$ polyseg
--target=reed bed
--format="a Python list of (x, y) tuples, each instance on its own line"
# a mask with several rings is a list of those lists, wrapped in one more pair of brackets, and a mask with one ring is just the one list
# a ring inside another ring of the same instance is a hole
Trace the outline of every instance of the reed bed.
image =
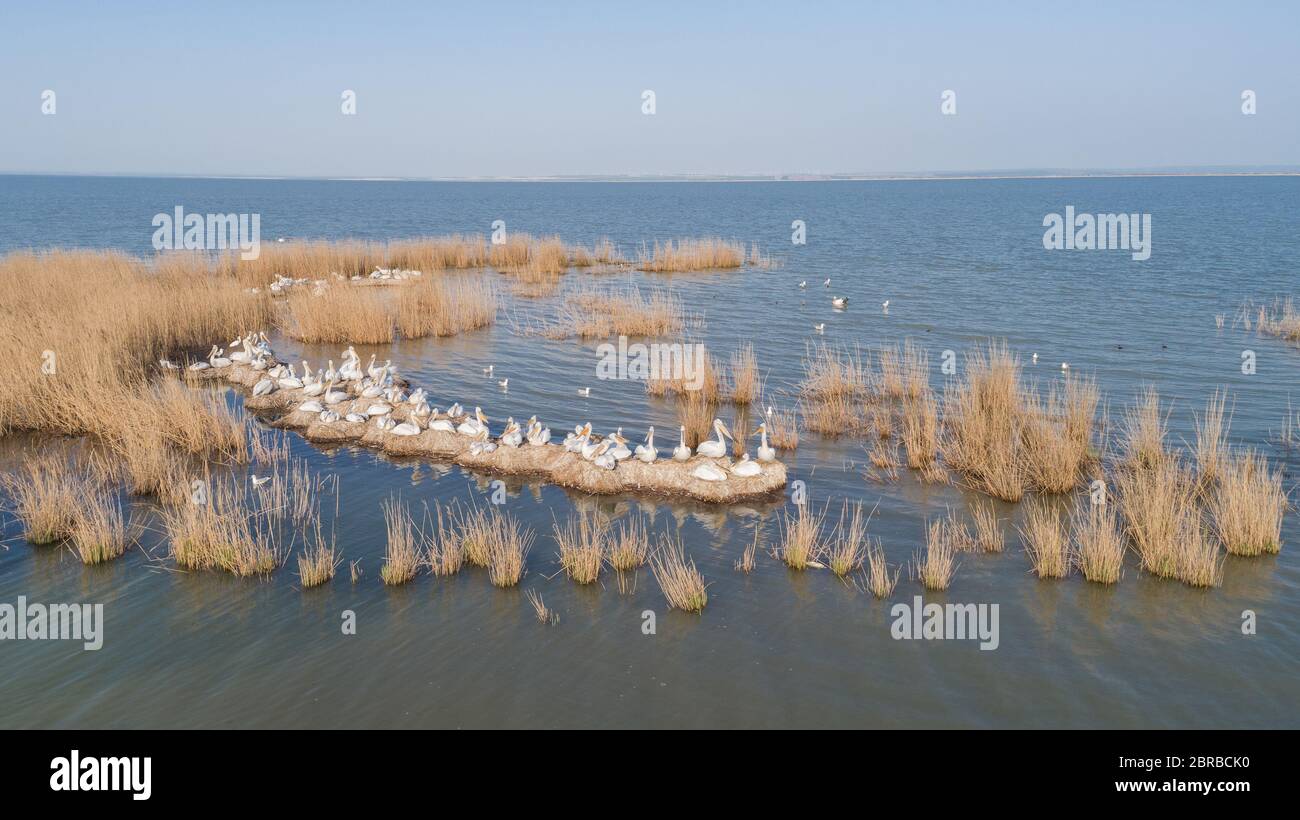
[(435, 504), (434, 512), (430, 515), (426, 510), (426, 517), (429, 521), (429, 531), (425, 562), (434, 576), (447, 577), (458, 573), (466, 560), (465, 537), (460, 527), (456, 508), (452, 506), (444, 509), (441, 504)]
[(558, 522), (554, 523), (554, 539), (558, 547), (558, 553), (563, 571), (578, 584), (590, 584), (598, 579), (606, 558), (607, 542), (609, 538), (610, 526), (595, 513), (580, 513), (571, 517), (561, 526)]
[(669, 606), (686, 612), (701, 613), (707, 603), (707, 584), (692, 559), (686, 558), (680, 538), (664, 534), (658, 548), (650, 559), (651, 570)]
[(457, 279), (449, 281), (439, 277), (425, 277), (403, 286), (398, 294), (394, 317), (397, 330), (403, 338), (444, 337), (451, 336), (490, 325), (495, 321), (499, 305), (498, 294), (490, 282), (483, 280)]
[(83, 495), (74, 510), (74, 519), (68, 539), (73, 550), (84, 564), (91, 565), (102, 563), (119, 557), (124, 554), (135, 538), (122, 505), (115, 496), (105, 493), (88, 493)]
[(1293, 299), (1287, 299), (1275, 302), (1271, 307), (1259, 306), (1256, 324), (1258, 331), (1291, 342), (1300, 342), (1300, 311), (1296, 307)]
[(897, 400), (914, 400), (929, 392), (929, 366), (928, 353), (908, 339), (900, 349), (897, 345), (881, 348), (877, 353), (878, 364), (875, 388), (877, 393), (885, 397)]
[(798, 420), (796, 411), (771, 408), (771, 412), (767, 416), (768, 432), (770, 445), (776, 449), (791, 451), (797, 449), (799, 441)]
[[(665, 289), (643, 290), (634, 286), (625, 288), (588, 288), (570, 294), (555, 319), (534, 329), (539, 335), (557, 339), (575, 336), (584, 339), (607, 338), (615, 336), (640, 337), (659, 337), (682, 333), (692, 321), (687, 315), (680, 297)], [(683, 363), (678, 361), (659, 362), (662, 372), (683, 372)]]
[(608, 560), (612, 568), (619, 572), (625, 572), (634, 570), (645, 564), (650, 552), (650, 541), (645, 522), (639, 518), (631, 518), (622, 522), (614, 528), (609, 541)]
[(201, 479), (202, 492), (191, 497), (190, 502), (164, 507), (160, 511), (171, 557), (180, 568), (192, 570), (222, 570), (240, 577), (268, 575), (282, 564), (286, 556), (283, 530), (288, 516), (281, 495), (248, 490), (244, 482), (232, 475), (208, 475)]
[(421, 563), (418, 534), (413, 519), (406, 505), (395, 499), (390, 499), (382, 503), (383, 515), (387, 531), (386, 551), (380, 573), (381, 579), (385, 585), (394, 586), (404, 584), (414, 579)]
[(822, 400), (832, 398), (857, 399), (867, 394), (872, 383), (872, 377), (868, 365), (859, 351), (840, 347), (834, 347), (824, 342), (817, 344), (809, 344), (802, 362), (804, 376), (799, 385), (799, 396), (809, 400)]
[(1287, 498), (1282, 486), (1282, 471), (1271, 471), (1266, 458), (1249, 450), (1239, 455), (1226, 455), (1221, 458), (1217, 485), (1209, 494), (1209, 512), (1215, 533), (1228, 553), (1245, 556), (1279, 553), (1282, 545), (1281, 532), (1282, 520), (1287, 508)]
[(813, 511), (809, 502), (797, 505), (797, 513), (793, 516), (783, 511), (781, 523), (781, 539), (776, 549), (776, 556), (792, 569), (801, 571), (812, 566), (819, 566), (819, 559), (825, 548), (822, 531), (825, 515), (825, 509), (820, 514)]
[(375, 344), (390, 343), (396, 336), (390, 295), (378, 289), (341, 282), (319, 290), (295, 290), (287, 298), (287, 317), (283, 325), (285, 333), (295, 339), (308, 343), (342, 344), (346, 343)]
[(861, 503), (854, 504), (851, 515), (849, 511), (849, 503), (845, 501), (838, 524), (825, 551), (827, 565), (836, 576), (844, 578), (861, 568), (872, 548), (872, 540), (866, 533), (871, 514), (865, 512)]
[(520, 523), (513, 515), (494, 511), (487, 515), (487, 564), (489, 579), (494, 586), (501, 588), (514, 587), (522, 579), (526, 566), (526, 559), (536, 535)]
[(745, 263), (746, 249), (742, 243), (715, 238), (655, 241), (651, 249), (642, 244), (637, 266), (640, 270), (650, 272), (680, 272), (739, 268)]
[(866, 580), (866, 588), (874, 597), (881, 599), (889, 597), (896, 587), (902, 567), (894, 568), (892, 572), (887, 562), (883, 547), (877, 542), (873, 542), (868, 546), (864, 561)]
[(1013, 502), (1020, 500), (1027, 488), (1028, 477), (1019, 452), (1021, 419), (1023, 415), (1020, 385), (1020, 364), (1018, 358), (1012, 356), (1004, 343), (990, 342), (987, 348), (978, 350), (968, 357), (965, 380), (945, 397), (945, 418), (947, 435), (943, 448), (945, 461), (964, 476), (970, 485), (992, 496)]
[(1088, 581), (1105, 584), (1117, 583), (1122, 576), (1126, 547), (1117, 514), (1112, 505), (1092, 504), (1081, 498), (1071, 514), (1071, 553), (1072, 563)]
[[(938, 455), (939, 447), (939, 426), (938, 403), (932, 392), (927, 391), (904, 402), (902, 431), (902, 438), (907, 454), (909, 467), (916, 469), (924, 469), (934, 463)], [(881, 413), (875, 413), (877, 419)]]
[(971, 512), (974, 526), (973, 543), (975, 549), (982, 552), (992, 552), (999, 553), (1003, 551), (1005, 544), (1005, 536), (993, 502), (989, 501), (976, 502), (972, 507)]
[(1116, 485), (1129, 539), (1133, 542), (1142, 569), (1160, 577), (1181, 578), (1185, 564), (1184, 552), (1199, 545), (1184, 540), (1193, 531), (1200, 532), (1200, 515), (1196, 505), (1196, 480), (1189, 470), (1172, 457), (1164, 457), (1162, 452), (1161, 461), (1153, 466), (1122, 470), (1117, 474)]
[(716, 404), (708, 400), (703, 390), (681, 394), (677, 399), (676, 408), (679, 425), (685, 428), (687, 445), (693, 448), (712, 435), (712, 424), (717, 412)]
[(756, 357), (751, 343), (746, 343), (730, 357), (730, 383), (729, 396), (732, 402), (738, 405), (749, 405), (757, 399), (761, 385)]
[(1028, 503), (1025, 510), (1023, 526), (1019, 528), (1025, 550), (1030, 559), (1034, 573), (1040, 578), (1065, 578), (1070, 572), (1070, 551), (1068, 535), (1059, 509), (1049, 501), (1037, 499)]
[(932, 520), (927, 527), (927, 536), (925, 548), (915, 556), (913, 562), (915, 574), (925, 588), (932, 590), (943, 590), (948, 588), (957, 568), (956, 554), (964, 549), (964, 539), (961, 534), (964, 527), (950, 516), (945, 519)]
[(1158, 468), (1170, 458), (1165, 443), (1168, 413), (1162, 411), (1158, 392), (1150, 385), (1143, 392), (1135, 405), (1129, 407), (1126, 411), (1122, 428), (1123, 442), (1126, 459), (1131, 466), (1138, 468)]
[(303, 589), (309, 589), (323, 585), (332, 580), (340, 563), (344, 560), (337, 550), (333, 532), (327, 538), (318, 518), (311, 525), (303, 528), (304, 545), (297, 558), (298, 575)]
[(804, 427), (808, 430), (829, 438), (850, 435), (861, 429), (862, 421), (859, 411), (859, 405), (848, 396), (837, 394), (831, 394), (814, 398), (803, 397), (799, 401), (799, 410), (803, 420)]
[(11, 511), (22, 525), (22, 537), (34, 545), (48, 545), (70, 537), (77, 522), (77, 511), (81, 504), (81, 499), (95, 489), (85, 478), (72, 471), (62, 458), (45, 460), (28, 457), (14, 473), (0, 473), (0, 484), (10, 499)]
[(1203, 486), (1212, 484), (1218, 479), (1227, 455), (1227, 446), (1226, 439), (1230, 425), (1230, 417), (1225, 418), (1226, 395), (1216, 390), (1207, 402), (1204, 413), (1195, 415), (1196, 434), (1195, 453), (1199, 480)]

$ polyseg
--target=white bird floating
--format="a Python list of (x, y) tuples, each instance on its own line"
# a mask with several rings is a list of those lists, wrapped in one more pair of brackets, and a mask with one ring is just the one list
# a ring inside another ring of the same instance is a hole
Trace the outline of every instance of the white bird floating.
[(818, 333), (824, 333), (825, 327), (825, 322), (821, 323), (817, 323), (813, 325), (814, 330)]
[(887, 314), (889, 309), (890, 300), (885, 300), (882, 304), (882, 312)]
[(494, 365), (490, 365), (483, 369), (483, 374), (489, 377), (493, 375)]
[(709, 457), (725, 457), (727, 449), (725, 438), (732, 438), (732, 435), (720, 419), (714, 419), (713, 428), (717, 438), (704, 441), (697, 446), (696, 451), (698, 455)]
[(272, 476), (260, 477), (254, 474), (250, 474), (250, 482), (254, 488), (259, 488), (271, 480)]
[(498, 382), (499, 386), (503, 389), (508, 389), (509, 377)]
[(1068, 362), (1062, 362), (1061, 366), (1061, 370), (1063, 371), (1067, 371), (1069, 370), (1069, 366)]
[(802, 289), (806, 288), (807, 284), (806, 280), (799, 282), (799, 287)]
[(1036, 352), (1032, 354), (1032, 361), (1033, 363), (1037, 363), (1038, 359), (1038, 355)]
[(831, 279), (827, 278), (824, 282), (824, 286), (825, 288), (829, 288), (831, 283)]
[(591, 394), (591, 387), (578, 388), (578, 394), (585, 397), (589, 397)]
[(848, 296), (837, 296), (832, 298), (832, 305), (836, 308), (845, 308), (848, 303)]

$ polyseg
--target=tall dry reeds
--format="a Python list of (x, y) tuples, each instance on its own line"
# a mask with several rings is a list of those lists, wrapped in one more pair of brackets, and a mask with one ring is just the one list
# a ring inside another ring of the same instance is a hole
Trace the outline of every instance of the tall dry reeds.
[(1004, 343), (990, 342), (986, 348), (977, 350), (968, 357), (964, 380), (947, 394), (945, 401), (945, 422), (948, 432), (942, 449), (946, 463), (961, 473), (970, 485), (986, 493), (1010, 502), (1020, 501), (1030, 481), (1020, 451), (1020, 434), (1023, 416), (1019, 359), (1011, 354)]
[(1070, 553), (1068, 535), (1059, 509), (1049, 501), (1037, 499), (1026, 504), (1023, 525), (1019, 528), (1025, 551), (1030, 558), (1034, 573), (1040, 578), (1064, 578), (1070, 573)]
[(498, 308), (498, 295), (488, 280), (462, 278), (450, 280), (439, 277), (427, 276), (402, 286), (397, 297), (395, 320), (397, 330), (403, 338), (446, 337), (487, 326), (495, 321)]
[(944, 590), (949, 586), (957, 568), (956, 554), (964, 550), (968, 537), (965, 533), (965, 527), (950, 516), (945, 519), (937, 519), (930, 522), (927, 527), (927, 536), (924, 550), (917, 553), (913, 560), (914, 572), (925, 588), (932, 590)]
[(739, 268), (745, 263), (746, 251), (743, 243), (715, 238), (655, 241), (650, 249), (642, 245), (637, 266), (640, 270), (650, 272), (676, 272)]
[(670, 608), (696, 613), (702, 612), (707, 603), (707, 584), (692, 559), (686, 558), (680, 538), (664, 534), (658, 548), (650, 559), (651, 570)]
[(1113, 505), (1091, 503), (1085, 499), (1079, 499), (1071, 515), (1071, 549), (1072, 563), (1089, 582), (1108, 584), (1117, 583), (1122, 576), (1124, 556), (1126, 551), (1123, 534)]
[(588, 584), (597, 581), (606, 559), (607, 542), (609, 535), (609, 525), (597, 513), (580, 513), (567, 519), (563, 527), (557, 522), (553, 523), (554, 535), (562, 568), (569, 577), (579, 584)]
[(1282, 522), (1287, 506), (1287, 498), (1282, 486), (1282, 472), (1270, 470), (1267, 459), (1250, 450), (1238, 455), (1222, 455), (1219, 460), (1217, 486), (1210, 490), (1208, 508), (1215, 533), (1229, 553), (1247, 556), (1279, 553), (1282, 545), (1281, 532)]
[(391, 342), (394, 338), (394, 319), (391, 306), (391, 295), (374, 288), (341, 282), (319, 290), (296, 290), (287, 297), (287, 319), (284, 325), (285, 332), (293, 338), (309, 343), (341, 344), (345, 343), (378, 344)]
[(822, 528), (825, 516), (825, 510), (819, 513), (813, 511), (808, 501), (797, 505), (797, 512), (793, 515), (783, 511), (781, 522), (781, 539), (776, 548), (776, 556), (792, 569), (803, 570), (811, 566), (817, 566), (824, 548)]
[(396, 499), (390, 499), (382, 503), (383, 515), (387, 531), (386, 548), (384, 559), (380, 574), (383, 583), (390, 586), (400, 585), (408, 582), (416, 576), (421, 562), (419, 544), (419, 538), (413, 519), (406, 505)]
[(76, 514), (83, 496), (95, 490), (86, 480), (71, 470), (63, 459), (39, 459), (28, 457), (14, 473), (0, 473), (0, 485), (9, 497), (11, 511), (22, 525), (22, 537), (34, 545), (51, 544), (70, 537), (77, 522)]

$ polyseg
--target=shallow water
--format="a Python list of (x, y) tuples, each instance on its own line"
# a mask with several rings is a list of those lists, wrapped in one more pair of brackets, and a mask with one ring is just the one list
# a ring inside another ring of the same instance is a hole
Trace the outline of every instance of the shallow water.
[[(774, 542), (783, 501), (727, 509), (634, 498), (589, 498), (551, 486), (512, 480), (506, 507), (538, 533), (520, 590), (495, 590), (480, 569), (388, 590), (377, 579), (385, 538), (379, 503), (397, 493), (412, 504), (488, 499), (490, 479), (453, 467), (390, 459), (359, 448), (317, 449), (294, 436), (293, 453), (342, 478), (337, 538), (346, 560), (360, 559), (366, 575), (354, 587), (344, 565), (329, 588), (302, 592), (291, 564), (264, 582), (173, 571), (138, 549), (108, 566), (84, 569), (68, 551), (26, 545), (7, 513), (0, 562), (0, 600), (105, 603), (105, 645), (94, 653), (67, 642), (0, 642), (0, 726), (1211, 726), (1296, 726), (1294, 660), (1300, 653), (1296, 517), (1287, 515), (1281, 556), (1227, 560), (1222, 588), (1203, 591), (1140, 574), (1131, 559), (1118, 586), (1034, 579), (1014, 531), (1020, 508), (999, 504), (1009, 535), (1004, 554), (963, 556), (951, 589), (927, 601), (1000, 604), (1000, 645), (984, 652), (973, 641), (897, 641), (890, 637), (890, 607), (922, 592), (905, 574), (891, 600), (878, 601), (822, 572), (794, 573), (763, 552), (750, 576), (731, 567), (758, 527), (766, 548)], [(380, 238), (488, 230), (496, 218), (511, 229), (587, 243), (606, 235), (632, 254), (644, 239), (713, 235), (752, 241), (785, 261), (780, 268), (666, 276), (570, 274), (565, 284), (645, 282), (670, 286), (705, 320), (699, 335), (723, 359), (743, 341), (753, 341), (769, 397), (786, 406), (809, 340), (868, 348), (912, 338), (928, 350), (936, 387), (941, 350), (962, 356), (987, 335), (1005, 338), (1042, 385), (1060, 377), (1059, 362), (1097, 377), (1115, 421), (1143, 384), (1154, 383), (1172, 404), (1170, 438), (1191, 441), (1193, 414), (1219, 385), (1235, 399), (1231, 437), (1284, 463), (1290, 489), (1300, 457), (1275, 443), (1300, 375), (1300, 350), (1233, 325), (1239, 307), (1294, 292), (1300, 179), (1221, 178), (763, 183), (459, 183), (8, 178), (0, 188), (0, 250), (56, 245), (110, 247), (149, 254), (152, 215), (183, 205), (188, 211), (259, 212), (264, 242), (279, 236)], [(595, 380), (596, 344), (516, 335), (506, 315), (494, 327), (452, 338), (357, 349), (391, 359), (440, 403), (481, 404), (494, 420), (536, 414), (558, 431), (590, 419), (598, 431), (676, 428), (672, 402), (647, 398), (640, 383)], [(559, 576), (550, 525), (577, 507), (650, 517), (654, 533), (677, 532), (709, 582), (709, 605), (701, 616), (670, 612), (647, 570), (625, 596), (609, 578), (588, 589)], [(867, 481), (861, 440), (824, 441), (807, 432), (786, 462), (818, 507), (857, 499), (876, 509), (870, 528), (895, 564), (905, 563), (922, 543), (926, 521), (977, 498), (954, 487)], [(1068, 206), (1083, 212), (1151, 212), (1155, 250), (1144, 263), (1123, 252), (1043, 251), (1041, 219)], [(339, 350), (275, 339), (276, 350), (291, 360), (337, 358)], [(554, 628), (538, 624), (523, 596), (536, 588), (562, 619)], [(550, 312), (558, 298), (509, 301), (508, 315)], [(3, 469), (23, 450), (53, 444), (17, 437), (0, 445)], [(790, 245), (790, 222), (808, 224), (808, 245)], [(490, 363), (511, 383), (507, 393), (480, 373)], [(1240, 634), (1245, 609), (1258, 613), (1258, 635)], [(357, 635), (341, 635), (341, 611), (357, 613)], [(1241, 352), (1257, 353), (1258, 373), (1241, 374)], [(656, 613), (656, 635), (641, 633), (645, 610)], [(830, 294), (850, 296), (848, 311), (832, 311)]]

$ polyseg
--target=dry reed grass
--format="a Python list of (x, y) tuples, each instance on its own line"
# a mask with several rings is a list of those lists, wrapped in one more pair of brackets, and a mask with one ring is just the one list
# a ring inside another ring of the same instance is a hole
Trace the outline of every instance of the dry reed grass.
[(295, 339), (308, 343), (341, 344), (345, 343), (374, 344), (390, 343), (394, 338), (395, 330), (390, 295), (378, 289), (341, 282), (318, 291), (295, 290), (286, 298), (287, 316), (284, 326), (285, 333)]
[(134, 539), (126, 514), (121, 504), (115, 496), (105, 493), (90, 492), (83, 495), (74, 509), (73, 522), (68, 539), (73, 550), (84, 564), (91, 565), (102, 563), (119, 557), (124, 554)]
[(747, 574), (753, 571), (756, 563), (756, 555), (759, 547), (760, 537), (760, 531), (755, 529), (754, 537), (742, 552), (741, 556), (736, 561), (733, 566), (736, 571), (742, 572)]
[(957, 568), (956, 554), (963, 549), (964, 539), (961, 534), (965, 527), (950, 516), (945, 519), (932, 520), (927, 527), (927, 537), (924, 552), (918, 552), (913, 561), (915, 574), (925, 588), (932, 590), (943, 590), (948, 588)]
[[(1196, 506), (1196, 482), (1190, 471), (1161, 451), (1160, 460), (1153, 466), (1119, 471), (1116, 481), (1119, 500), (1126, 523), (1126, 533), (1133, 543), (1143, 569), (1160, 577), (1178, 578), (1182, 571), (1184, 550), (1189, 546), (1182, 540), (1191, 529), (1199, 530), (1199, 512)], [(1194, 518), (1197, 522), (1195, 526), (1190, 523)]]
[(381, 579), (385, 585), (394, 586), (406, 583), (414, 579), (421, 563), (419, 545), (419, 538), (413, 519), (405, 504), (396, 499), (389, 499), (382, 504), (384, 518), (387, 531), (386, 551), (380, 573)]
[(809, 502), (797, 504), (797, 512), (793, 516), (783, 511), (781, 523), (781, 540), (776, 549), (776, 556), (790, 568), (796, 570), (803, 570), (811, 566), (819, 566), (818, 560), (824, 549), (822, 537), (822, 528), (825, 516), (825, 510), (819, 513), (813, 511)]
[(580, 513), (569, 518), (562, 527), (557, 521), (553, 524), (555, 540), (562, 568), (569, 577), (579, 584), (588, 584), (597, 581), (606, 559), (606, 546), (609, 536), (609, 525), (595, 513)]
[(541, 623), (547, 625), (555, 625), (559, 623), (559, 616), (547, 607), (540, 593), (535, 590), (528, 590), (526, 594), (526, 598), (533, 610), (536, 618)]
[(677, 272), (740, 268), (745, 262), (746, 252), (743, 244), (718, 238), (655, 241), (651, 249), (642, 244), (637, 267), (641, 270), (649, 272)]
[(730, 385), (729, 396), (732, 402), (739, 405), (749, 405), (757, 398), (761, 386), (756, 357), (751, 343), (746, 343), (730, 357)]
[(1162, 412), (1158, 391), (1152, 386), (1148, 386), (1139, 398), (1137, 403), (1126, 410), (1122, 431), (1126, 456), (1130, 466), (1141, 468), (1155, 468), (1164, 464), (1170, 457), (1165, 444), (1168, 414)]
[(897, 567), (891, 572), (882, 546), (878, 542), (874, 542), (868, 546), (865, 558), (866, 582), (866, 588), (875, 597), (881, 599), (888, 597), (892, 594), (896, 586), (902, 567)]
[(1227, 455), (1226, 439), (1231, 422), (1230, 416), (1225, 419), (1226, 395), (1216, 389), (1211, 398), (1207, 400), (1204, 414), (1197, 414), (1195, 418), (1196, 434), (1195, 452), (1199, 479), (1203, 487), (1212, 484), (1218, 479)]
[(774, 448), (789, 451), (797, 449), (799, 441), (798, 418), (795, 411), (773, 408), (771, 413), (767, 417), (769, 440), (770, 445)]
[(1117, 515), (1112, 505), (1092, 504), (1085, 499), (1080, 499), (1071, 515), (1071, 548), (1073, 565), (1077, 567), (1086, 580), (1097, 583), (1110, 584), (1118, 582), (1122, 576), (1124, 558), (1126, 550), (1123, 534), (1120, 528)]
[(1070, 572), (1070, 553), (1068, 537), (1059, 509), (1048, 501), (1037, 499), (1026, 505), (1023, 526), (1019, 527), (1025, 551), (1030, 558), (1034, 573), (1040, 578), (1065, 578)]
[(227, 475), (209, 476), (197, 480), (202, 488), (186, 502), (161, 508), (160, 512), (168, 542), (169, 556), (184, 570), (222, 570), (241, 577), (269, 574), (282, 564), (285, 557), (283, 527), (288, 519), (283, 490), (268, 493), (250, 492), (238, 477)]
[(872, 540), (867, 533), (867, 527), (872, 513), (865, 513), (861, 502), (854, 505), (850, 516), (849, 511), (849, 503), (845, 501), (838, 524), (826, 549), (826, 564), (839, 578), (845, 578), (851, 573), (861, 568), (872, 548)]
[(1005, 537), (993, 501), (982, 501), (973, 505), (971, 511), (974, 527), (973, 543), (976, 549), (983, 552), (1002, 552), (1005, 544)]
[(946, 463), (962, 474), (970, 485), (990, 495), (1012, 502), (1019, 501), (1027, 487), (1028, 477), (1019, 452), (1022, 411), (1019, 360), (1010, 354), (1005, 343), (990, 342), (986, 349), (980, 349), (968, 357), (965, 379), (945, 397), (945, 421), (948, 433), (942, 449)]
[(1271, 471), (1266, 458), (1247, 450), (1243, 455), (1221, 455), (1217, 486), (1209, 494), (1209, 511), (1215, 533), (1229, 554), (1248, 556), (1279, 553), (1282, 545), (1281, 533), (1283, 517), (1287, 507), (1287, 499), (1282, 487), (1282, 471)]
[(614, 529), (609, 542), (608, 559), (610, 565), (618, 572), (625, 572), (635, 570), (644, 564), (649, 556), (650, 548), (649, 535), (644, 521), (639, 518), (631, 518), (622, 522)]
[(939, 428), (938, 403), (932, 392), (926, 391), (904, 402), (903, 415), (902, 438), (907, 454), (909, 467), (916, 469), (924, 469), (935, 462), (939, 447)]
[(669, 606), (687, 612), (700, 613), (707, 604), (707, 585), (702, 574), (698, 570), (693, 560), (686, 558), (680, 538), (664, 535), (657, 550), (650, 558), (651, 570)]
[(491, 583), (501, 589), (517, 585), (524, 575), (526, 559), (535, 538), (534, 533), (525, 527), (511, 514), (494, 511), (486, 515), (487, 525), (487, 567)]
[(465, 537), (460, 528), (457, 510), (454, 506), (444, 509), (441, 504), (435, 504), (435, 508), (431, 516), (426, 512), (426, 518), (430, 519), (429, 526), (428, 544), (424, 561), (434, 576), (446, 577), (458, 573), (466, 560)]
[(397, 297), (395, 321), (398, 332), (405, 338), (445, 337), (491, 325), (495, 320), (499, 305), (498, 295), (490, 282), (484, 280), (456, 279), (448, 281), (440, 277), (426, 277), (403, 285)]
[(337, 550), (333, 533), (326, 537), (319, 519), (303, 529), (304, 545), (297, 558), (298, 573), (303, 590), (323, 585), (332, 580), (340, 563), (344, 560)]
[[(647, 292), (635, 287), (622, 288), (589, 288), (570, 294), (556, 319), (535, 329), (539, 335), (557, 339), (575, 336), (583, 339), (606, 338), (616, 336), (639, 337), (660, 337), (683, 332), (690, 322), (680, 297), (664, 289), (652, 289)], [(661, 373), (683, 373), (682, 361), (659, 362)]]
[(23, 538), (35, 545), (51, 544), (70, 537), (77, 522), (77, 511), (83, 496), (95, 489), (84, 479), (75, 474), (62, 459), (39, 460), (28, 456), (14, 473), (0, 473), (0, 483), (10, 500), (10, 510), (21, 523)]

